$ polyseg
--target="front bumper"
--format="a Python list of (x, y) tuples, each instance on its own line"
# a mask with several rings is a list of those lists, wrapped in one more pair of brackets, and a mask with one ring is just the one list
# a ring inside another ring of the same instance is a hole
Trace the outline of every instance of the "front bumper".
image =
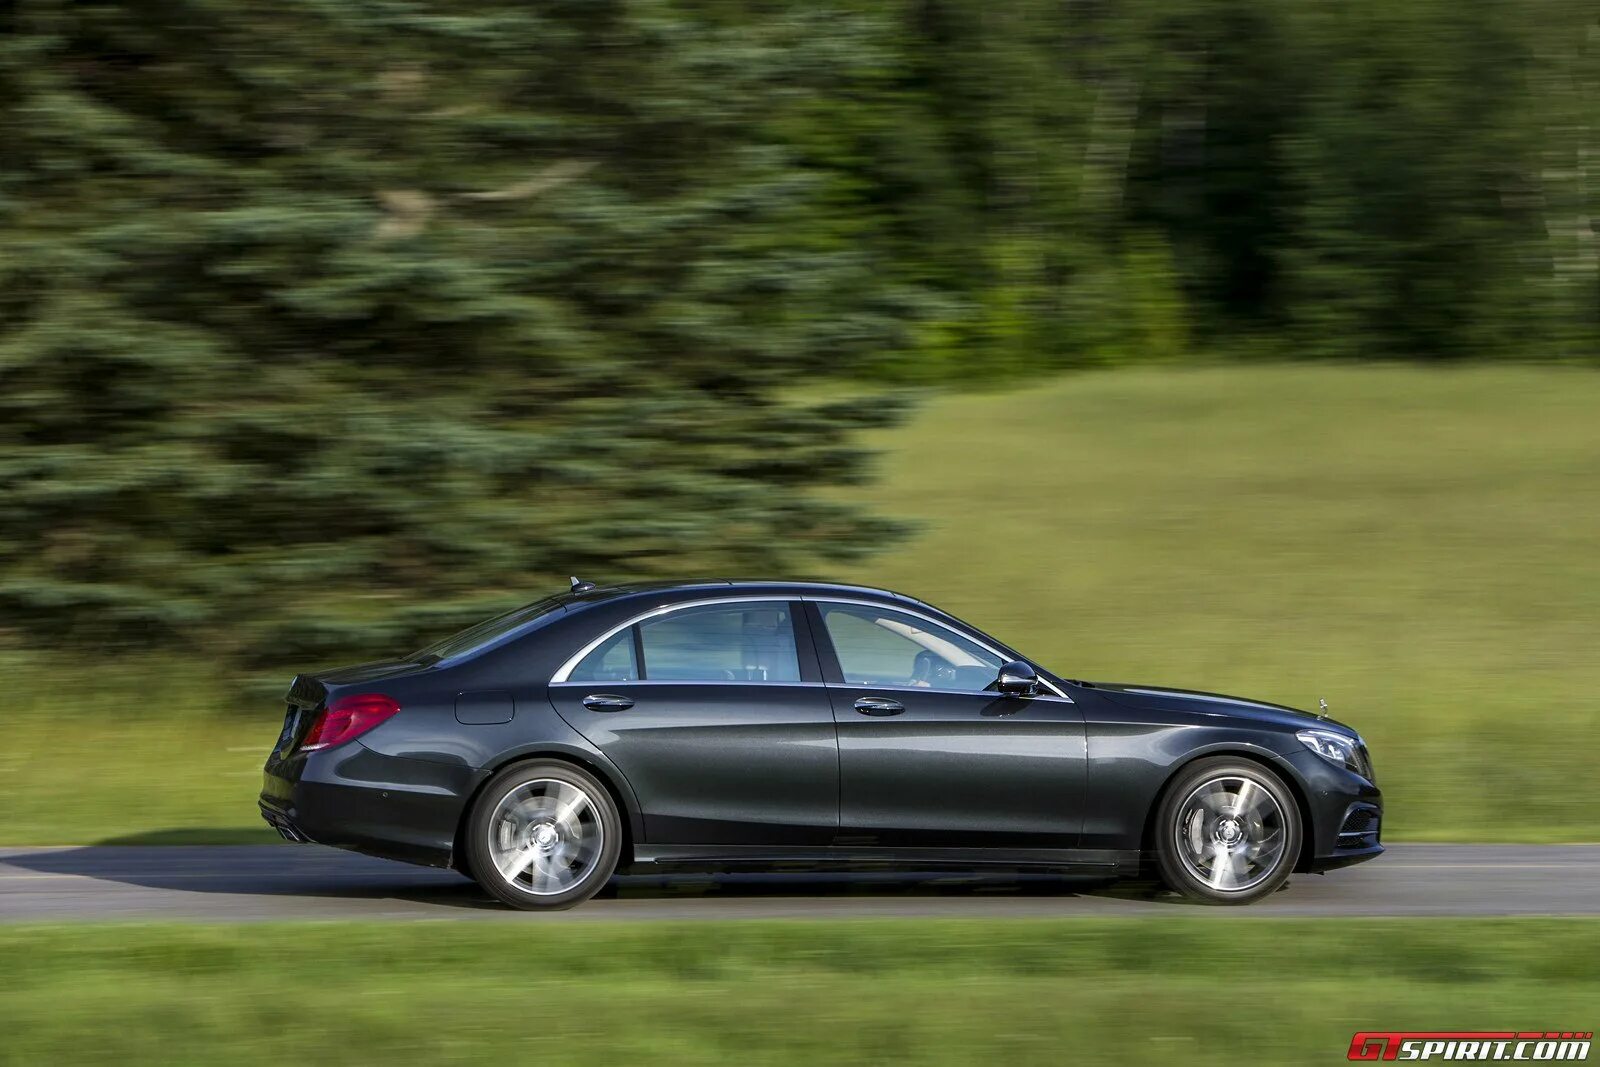
[(1304, 852), (1300, 869), (1315, 872), (1325, 871), (1365, 861), (1384, 853), (1381, 841), (1383, 810), (1382, 793), (1373, 782), (1306, 750), (1285, 757), (1298, 774), (1310, 815), (1306, 831), (1311, 847)]
[(287, 840), (323, 844), (387, 858), (437, 867), (450, 867), (457, 828), (466, 806), (482, 777), (479, 771), (447, 764), (384, 755), (363, 747), (358, 739), (334, 749), (268, 760), (258, 805), (264, 819)]

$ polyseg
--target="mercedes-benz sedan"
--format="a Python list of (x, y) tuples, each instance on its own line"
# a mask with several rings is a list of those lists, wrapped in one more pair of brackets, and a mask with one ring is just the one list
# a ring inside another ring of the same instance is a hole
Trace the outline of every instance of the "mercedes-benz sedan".
[(758, 581), (594, 586), (574, 580), (573, 589), (487, 621), (406, 658), (295, 677), (280, 735), (267, 761), (260, 810), (284, 837), (463, 871), (504, 902), (520, 908), (568, 907), (596, 893), (616, 871), (858, 865), (917, 869), (1049, 870), (1114, 878), (1153, 872), (1178, 893), (1210, 903), (1248, 903), (1274, 892), (1296, 871), (1322, 871), (1379, 855), (1382, 804), (1364, 742), (1348, 725), (1283, 706), (1189, 691), (1062, 678), (959, 619), (903, 594), (845, 585)]

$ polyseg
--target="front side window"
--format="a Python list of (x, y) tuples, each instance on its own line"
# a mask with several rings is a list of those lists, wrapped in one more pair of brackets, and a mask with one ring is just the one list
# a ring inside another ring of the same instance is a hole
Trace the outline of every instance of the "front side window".
[(643, 653), (643, 675), (647, 681), (705, 681), (798, 682), (800, 675), (792, 620), (788, 603), (777, 601), (708, 606), (677, 611), (639, 624)]
[(918, 617), (890, 609), (871, 606), (819, 603), (819, 607), (847, 684), (924, 688), (976, 692), (988, 688), (995, 682), (1002, 659), (961, 634)]

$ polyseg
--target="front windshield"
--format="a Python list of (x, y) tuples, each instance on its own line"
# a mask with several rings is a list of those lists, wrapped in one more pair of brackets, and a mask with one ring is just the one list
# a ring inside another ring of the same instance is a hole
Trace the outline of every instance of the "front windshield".
[(563, 593), (539, 600), (478, 623), (426, 647), (414, 654), (413, 659), (434, 661), (453, 657), (486, 645), (507, 633), (539, 617), (563, 609), (570, 595)]

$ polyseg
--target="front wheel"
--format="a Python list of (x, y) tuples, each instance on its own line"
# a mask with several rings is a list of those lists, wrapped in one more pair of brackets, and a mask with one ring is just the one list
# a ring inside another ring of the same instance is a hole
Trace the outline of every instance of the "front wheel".
[(1166, 885), (1192, 899), (1213, 904), (1246, 904), (1273, 893), (1288, 880), (1301, 849), (1302, 831), (1298, 808), (1286, 785), (1275, 773), (1258, 764), (1229, 757), (1200, 760), (1172, 782), (1164, 797), (1156, 823), (1158, 868)]
[(593, 776), (570, 764), (554, 760), (516, 765), (496, 776), (485, 788), (474, 807), (466, 834), (467, 866), (484, 889), (507, 904), (527, 910), (566, 908), (588, 899), (606, 884), (618, 863), (622, 835), (619, 815), (607, 789)]

